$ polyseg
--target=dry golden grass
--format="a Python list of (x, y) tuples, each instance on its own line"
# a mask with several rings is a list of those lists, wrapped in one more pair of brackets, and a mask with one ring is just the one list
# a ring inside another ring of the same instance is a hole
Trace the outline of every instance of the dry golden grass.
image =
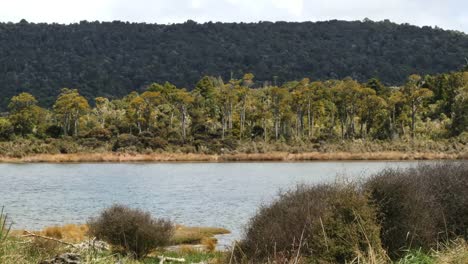
[(411, 152), (383, 151), (381, 152), (312, 152), (296, 153), (280, 152), (258, 153), (246, 153), (214, 155), (194, 153), (164, 153), (142, 154), (114, 153), (87, 153), (65, 154), (38, 154), (19, 158), (0, 156), (0, 162), (20, 163), (25, 162), (31, 163), (40, 162), (63, 163), (88, 162), (225, 162), (248, 161), (302, 161), (325, 160), (429, 160), (452, 159), (468, 159), (468, 153), (459, 153), (455, 154), (431, 152)]
[(434, 263), (443, 264), (464, 264), (468, 263), (468, 243), (461, 239), (459, 239), (447, 245), (440, 251), (434, 253), (434, 257), (435, 261)]
[[(178, 225), (176, 228), (174, 236), (171, 242), (176, 245), (183, 244), (201, 244), (204, 240), (213, 238), (215, 235), (226, 234), (230, 233), (230, 231), (226, 229), (222, 228), (208, 227), (189, 227)], [(216, 240), (215, 243), (216, 245)]]
[[(35, 234), (53, 238), (59, 239), (63, 241), (71, 243), (75, 243), (80, 242), (86, 239), (87, 235), (88, 229), (87, 225), (81, 224), (82, 225), (72, 224), (68, 224), (63, 226), (57, 226), (47, 227), (42, 230), (38, 231), (31, 231)], [(11, 235), (16, 236), (20, 236), (26, 234), (25, 230), (15, 230), (11, 232)]]
[(214, 252), (216, 248), (217, 242), (218, 242), (216, 238), (210, 237), (204, 237), (203, 239), (202, 237), (201, 243), (205, 248), (208, 252)]
[[(202, 244), (209, 248), (216, 245), (217, 241), (214, 237), (215, 235), (231, 233), (230, 231), (224, 228), (208, 227), (190, 227), (179, 225), (177, 225), (172, 240), (172, 244), (176, 245), (187, 244)], [(83, 241), (87, 238), (88, 226), (84, 224), (80, 225), (72, 224), (68, 224), (63, 226), (57, 226), (47, 227), (39, 231), (33, 231), (33, 233), (40, 235), (54, 238), (71, 243), (75, 243)], [(24, 230), (15, 230), (10, 233), (14, 236), (20, 236), (26, 234)]]

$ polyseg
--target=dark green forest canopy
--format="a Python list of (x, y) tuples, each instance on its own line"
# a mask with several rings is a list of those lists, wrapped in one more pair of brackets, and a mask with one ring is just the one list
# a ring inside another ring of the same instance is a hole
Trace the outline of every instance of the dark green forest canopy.
[(267, 82), (280, 84), (287, 80), (298, 80), (306, 76), (314, 80), (339, 79), (349, 76), (361, 82), (377, 76), (385, 85), (401, 85), (408, 75), (415, 73), (423, 75), (456, 70), (462, 67), (468, 54), (468, 36), (464, 33), (424, 27), (420, 28), (406, 24), (400, 25), (386, 21), (382, 22), (362, 21), (349, 22), (335, 21), (294, 23), (285, 22), (235, 23), (212, 23), (198, 24), (192, 21), (181, 24), (168, 25), (116, 22), (82, 22), (78, 24), (63, 25), (59, 24), (7, 23), (0, 23), (0, 91), (2, 98), (0, 109), (6, 109), (10, 97), (24, 91), (34, 94), (42, 105), (51, 106), (62, 87), (76, 88), (89, 99), (99, 96), (118, 98), (134, 90), (143, 90), (149, 83), (170, 81), (179, 87), (193, 88), (200, 77), (205, 75), (220, 76), (224, 79), (241, 78), (246, 72), (255, 72), (257, 87)]

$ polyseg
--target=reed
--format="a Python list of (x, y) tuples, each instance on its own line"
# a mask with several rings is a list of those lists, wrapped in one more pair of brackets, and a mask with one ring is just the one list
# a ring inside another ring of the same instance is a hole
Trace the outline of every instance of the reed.
[(0, 211), (0, 243), (4, 242), (8, 236), (10, 232), (12, 224), (10, 223), (8, 223), (8, 215), (4, 212), (4, 208), (3, 205)]

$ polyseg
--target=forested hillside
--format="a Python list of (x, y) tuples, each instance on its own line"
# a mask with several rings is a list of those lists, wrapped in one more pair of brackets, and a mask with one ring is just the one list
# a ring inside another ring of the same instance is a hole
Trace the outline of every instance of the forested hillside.
[(225, 80), (242, 77), (246, 72), (254, 72), (257, 78), (254, 86), (259, 87), (266, 81), (279, 86), (287, 80), (297, 80), (307, 77), (313, 80), (339, 79), (349, 76), (361, 82), (376, 76), (386, 85), (401, 85), (408, 75), (415, 73), (422, 75), (457, 70), (463, 65), (468, 54), (468, 36), (463, 33), (425, 27), (421, 28), (408, 25), (399, 25), (389, 22), (348, 22), (340, 21), (293, 23), (282, 22), (240, 23), (212, 23), (200, 24), (190, 21), (183, 24), (163, 25), (116, 22), (84, 22), (69, 25), (51, 24), (35, 24), (22, 21), (16, 24), (10, 23), (0, 23), (0, 91), (2, 95), (0, 109), (5, 110), (9, 99), (20, 92), (29, 92), (38, 98), (41, 105), (50, 107), (63, 87), (76, 88), (88, 99), (100, 96), (118, 98), (134, 90), (143, 91), (149, 83), (169, 81), (177, 86), (191, 90), (203, 75), (221, 76)]

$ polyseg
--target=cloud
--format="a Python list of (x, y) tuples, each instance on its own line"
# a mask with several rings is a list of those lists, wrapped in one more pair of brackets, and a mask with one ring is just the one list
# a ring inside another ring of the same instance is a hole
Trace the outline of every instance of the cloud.
[(17, 22), (23, 18), (32, 22), (52, 22), (67, 23), (78, 22), (82, 20), (93, 20), (109, 21), (116, 20), (153, 23), (179, 23), (190, 19), (200, 22), (214, 21), (231, 22), (288, 21), (313, 21), (334, 19), (347, 20), (361, 20), (366, 17), (375, 20), (389, 19), (399, 23), (408, 23), (421, 26), (428, 25), (468, 32), (468, 19), (466, 13), (468, 9), (468, 2), (464, 0), (388, 0), (384, 1), (366, 0), (236, 0), (92, 0), (13, 0), (0, 0), (0, 20)]

